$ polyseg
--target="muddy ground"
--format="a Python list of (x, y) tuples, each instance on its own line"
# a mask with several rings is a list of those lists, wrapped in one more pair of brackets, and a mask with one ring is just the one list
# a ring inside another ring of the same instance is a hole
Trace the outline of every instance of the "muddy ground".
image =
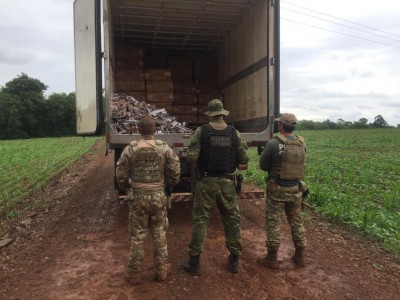
[[(12, 242), (0, 250), (0, 299), (400, 299), (400, 264), (378, 244), (337, 225), (330, 224), (310, 211), (305, 221), (309, 246), (306, 255), (308, 267), (296, 270), (290, 259), (294, 251), (291, 241), (289, 228), (285, 221), (282, 227), (282, 245), (279, 253), (280, 269), (273, 271), (256, 264), (256, 257), (265, 253), (264, 199), (241, 200), (243, 255), (240, 262), (240, 271), (236, 275), (227, 271), (227, 251), (224, 244), (223, 230), (219, 215), (215, 209), (210, 223), (204, 252), (201, 257), (202, 275), (197, 277), (186, 274), (179, 267), (187, 258), (186, 248), (191, 234), (191, 203), (175, 203), (169, 213), (170, 226), (168, 236), (169, 257), (172, 264), (172, 272), (166, 282), (158, 283), (153, 281), (154, 272), (152, 268), (152, 243), (149, 235), (145, 245), (147, 254), (144, 264), (143, 280), (140, 285), (132, 287), (125, 283), (123, 276), (129, 255), (129, 236), (127, 228), (127, 206), (116, 201), (113, 183), (113, 154), (104, 157), (104, 145), (100, 142), (94, 149), (49, 184), (43, 191), (30, 197), (21, 207), (20, 218), (1, 223), (0, 238), (10, 238)], [(23, 207), (36, 204), (42, 204), (28, 210)], [(250, 190), (254, 188), (246, 184), (245, 189)]]

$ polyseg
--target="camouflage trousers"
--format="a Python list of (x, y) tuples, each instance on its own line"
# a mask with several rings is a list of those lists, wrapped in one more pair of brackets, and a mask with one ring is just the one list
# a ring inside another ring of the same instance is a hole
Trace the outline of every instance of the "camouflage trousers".
[(188, 248), (188, 253), (192, 256), (200, 254), (203, 250), (208, 225), (211, 214), (216, 203), (220, 213), (224, 227), (226, 247), (232, 253), (240, 256), (242, 251), (241, 242), (241, 234), (240, 229), (241, 219), (239, 211), (239, 207), (234, 184), (231, 180), (223, 178), (213, 177), (203, 177), (196, 182), (195, 193), (195, 198), (192, 213), (192, 233), (190, 242)]
[(280, 227), (283, 213), (284, 211), (291, 229), (291, 235), (295, 248), (302, 248), (306, 247), (305, 229), (302, 223), (302, 219), (300, 214), (301, 210), (302, 193), (298, 185), (290, 187), (285, 187), (274, 184), (274, 186), (269, 182), (267, 186), (267, 206), (266, 213), (267, 249), (278, 249), (280, 244)]
[(149, 229), (150, 229), (153, 238), (154, 250), (154, 256), (155, 270), (158, 271), (162, 270), (166, 267), (168, 256), (166, 234), (168, 226), (168, 221), (166, 207), (166, 197), (163, 191), (161, 192), (157, 192), (142, 194), (133, 194), (129, 203), (129, 231), (131, 235), (131, 254), (128, 266), (128, 273), (133, 274), (141, 271), (141, 267), (144, 257), (144, 251), (143, 244)]

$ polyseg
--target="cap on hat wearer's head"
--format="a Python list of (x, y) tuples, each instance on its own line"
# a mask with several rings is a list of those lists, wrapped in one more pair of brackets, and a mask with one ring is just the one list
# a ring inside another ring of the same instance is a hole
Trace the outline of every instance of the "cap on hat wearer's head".
[(149, 116), (144, 116), (138, 123), (138, 129), (140, 134), (143, 135), (153, 135), (156, 131), (156, 123), (154, 119), (153, 118)]
[(225, 115), (225, 116), (229, 115), (229, 111), (225, 110), (224, 110), (222, 101), (218, 99), (212, 99), (208, 104), (207, 112), (203, 113), (206, 115), (211, 117), (214, 116), (221, 115)]
[(297, 123), (297, 119), (295, 115), (290, 113), (284, 113), (280, 118), (274, 119), (286, 125), (290, 126), (295, 127)]

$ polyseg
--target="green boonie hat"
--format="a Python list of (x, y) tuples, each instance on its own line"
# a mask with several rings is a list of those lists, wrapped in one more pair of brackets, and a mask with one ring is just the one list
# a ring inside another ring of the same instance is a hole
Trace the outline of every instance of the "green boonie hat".
[(224, 110), (222, 101), (218, 99), (212, 99), (208, 104), (207, 112), (203, 113), (206, 115), (211, 117), (212, 116), (221, 115), (225, 115), (225, 116), (229, 115), (229, 111), (225, 110)]
[(297, 123), (297, 119), (295, 115), (290, 113), (284, 113), (280, 118), (274, 119), (286, 125), (290, 126), (295, 127)]

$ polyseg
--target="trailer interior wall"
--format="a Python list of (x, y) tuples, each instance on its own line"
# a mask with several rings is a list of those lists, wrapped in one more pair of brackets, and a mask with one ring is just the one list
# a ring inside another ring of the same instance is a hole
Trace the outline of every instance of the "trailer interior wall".
[[(228, 121), (235, 124), (236, 128), (243, 132), (260, 132), (266, 129), (271, 105), (269, 99), (271, 91), (272, 73), (273, 69), (268, 67), (271, 55), (271, 49), (267, 45), (274, 43), (269, 38), (268, 31), (271, 31), (271, 1), (265, 0), (223, 0), (207, 1), (149, 0), (145, 1), (133, 0), (103, 0), (103, 15), (104, 25), (105, 77), (106, 103), (110, 104), (112, 96), (116, 90), (116, 47), (123, 45), (135, 45), (142, 46), (146, 52), (155, 50), (158, 54), (166, 51), (175, 55), (199, 54), (203, 53), (208, 57), (217, 55), (219, 92), (223, 94), (226, 109), (230, 111)], [(108, 113), (108, 121), (110, 122), (110, 107), (107, 107)]]
[[(262, 61), (268, 62), (267, 56), (268, 52), (267, 50), (268, 10), (268, 1), (260, 1), (256, 6), (252, 6), (248, 12), (225, 39), (222, 44), (218, 52), (219, 60), (219, 69), (220, 83), (224, 82), (247, 69)], [(260, 131), (266, 128), (254, 128), (254, 119), (264, 119), (263, 123), (267, 125), (265, 117), (268, 115), (267, 94), (267, 84), (268, 80), (267, 75), (268, 70), (266, 65), (254, 72), (249, 72), (237, 81), (226, 86), (222, 91), (224, 93), (226, 109), (230, 111), (229, 120), (242, 125), (240, 129), (244, 131)]]

